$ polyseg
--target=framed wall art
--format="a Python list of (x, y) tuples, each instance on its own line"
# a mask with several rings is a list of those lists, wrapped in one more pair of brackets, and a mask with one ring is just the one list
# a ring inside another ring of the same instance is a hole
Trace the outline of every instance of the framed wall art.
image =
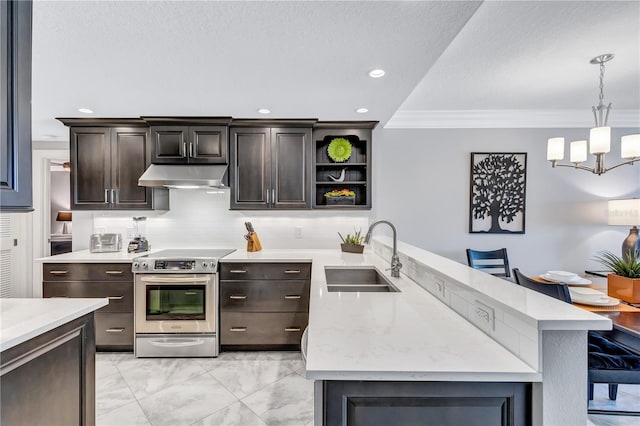
[(526, 164), (527, 153), (477, 153), (471, 153), (471, 176), (469, 233), (525, 233)]

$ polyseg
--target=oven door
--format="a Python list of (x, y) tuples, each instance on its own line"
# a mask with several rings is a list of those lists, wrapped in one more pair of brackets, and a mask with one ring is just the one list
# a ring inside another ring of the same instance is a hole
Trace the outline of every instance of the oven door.
[(216, 292), (215, 274), (137, 274), (135, 282), (135, 333), (216, 333)]

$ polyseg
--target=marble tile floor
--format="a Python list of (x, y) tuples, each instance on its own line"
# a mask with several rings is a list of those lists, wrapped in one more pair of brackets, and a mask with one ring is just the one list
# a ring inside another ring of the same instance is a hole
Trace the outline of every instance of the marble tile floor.
[(313, 426), (313, 382), (305, 379), (304, 363), (299, 352), (227, 352), (216, 358), (161, 358), (137, 359), (130, 353), (97, 353), (96, 358), (96, 425), (143, 426), (212, 426), (216, 425), (233, 426)]
[[(226, 352), (215, 358), (165, 358), (137, 359), (130, 353), (98, 353), (96, 357), (96, 426), (102, 426), (302, 426), (313, 426), (313, 382), (304, 378), (304, 365), (299, 352)], [(620, 385), (617, 401), (608, 401), (606, 385), (596, 385), (590, 408), (640, 410), (640, 386)], [(589, 425), (602, 426), (640, 426), (640, 417), (608, 415), (589, 415)]]

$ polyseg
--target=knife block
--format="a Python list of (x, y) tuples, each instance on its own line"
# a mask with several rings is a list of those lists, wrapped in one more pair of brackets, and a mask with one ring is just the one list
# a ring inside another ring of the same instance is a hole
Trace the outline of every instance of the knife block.
[(253, 232), (249, 234), (250, 239), (247, 243), (247, 251), (250, 252), (254, 252), (259, 251), (262, 249), (257, 233)]

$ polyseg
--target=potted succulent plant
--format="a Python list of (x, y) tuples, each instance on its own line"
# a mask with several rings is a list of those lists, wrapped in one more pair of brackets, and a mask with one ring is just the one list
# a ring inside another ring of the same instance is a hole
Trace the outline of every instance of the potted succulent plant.
[(356, 231), (354, 227), (354, 235), (348, 234), (344, 238), (338, 231), (338, 234), (342, 240), (341, 249), (343, 252), (356, 253), (363, 253), (364, 247), (365, 246), (361, 244), (363, 239), (361, 233), (361, 229)]
[(354, 205), (356, 195), (354, 191), (349, 190), (345, 188), (340, 190), (336, 189), (325, 193), (324, 196), (326, 200), (327, 205)]
[(595, 259), (611, 271), (608, 275), (607, 279), (608, 289), (608, 295), (625, 301), (631, 303), (640, 303), (640, 251), (628, 252), (627, 260), (608, 251), (601, 252)]

